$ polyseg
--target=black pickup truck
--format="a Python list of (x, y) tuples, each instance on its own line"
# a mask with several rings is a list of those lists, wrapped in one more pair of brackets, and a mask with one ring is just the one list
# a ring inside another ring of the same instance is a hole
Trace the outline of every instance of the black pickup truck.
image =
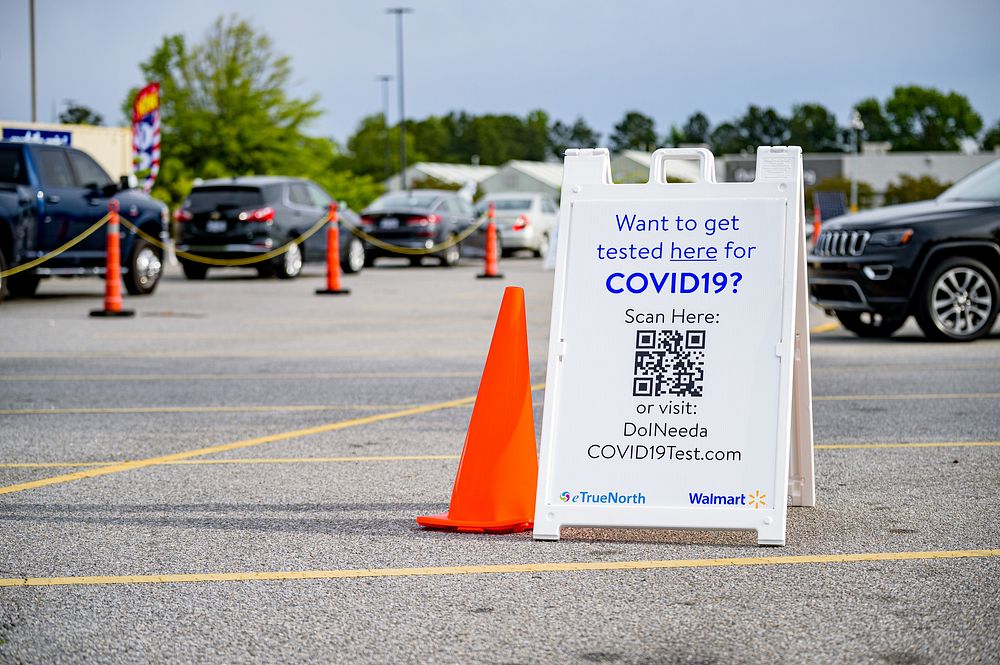
[[(140, 190), (129, 188), (125, 178), (117, 185), (98, 163), (86, 153), (70, 147), (2, 141), (0, 145), (0, 273), (48, 253), (82, 233), (105, 215), (111, 198), (119, 200), (121, 217), (153, 236), (166, 239), (168, 208)], [(31, 269), (0, 280), (0, 300), (7, 294), (17, 297), (28, 297), (34, 294), (42, 278), (53, 276), (104, 275), (106, 236), (103, 228), (65, 252)], [(135, 295), (149, 294), (154, 290), (162, 272), (162, 252), (123, 226), (121, 248), (123, 281), (129, 293)]]

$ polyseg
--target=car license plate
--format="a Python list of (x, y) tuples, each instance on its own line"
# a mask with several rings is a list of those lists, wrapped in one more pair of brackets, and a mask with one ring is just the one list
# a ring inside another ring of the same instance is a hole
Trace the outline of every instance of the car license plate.
[(206, 223), (206, 231), (210, 233), (221, 233), (227, 231), (227, 222), (224, 220), (211, 220)]
[(380, 228), (385, 229), (395, 229), (399, 227), (399, 219), (389, 217), (381, 220), (380, 224)]

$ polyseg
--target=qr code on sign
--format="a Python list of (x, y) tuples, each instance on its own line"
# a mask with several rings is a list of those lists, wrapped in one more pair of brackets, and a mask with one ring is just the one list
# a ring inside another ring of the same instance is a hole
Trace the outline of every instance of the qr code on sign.
[(658, 397), (668, 395), (680, 397), (702, 397), (703, 389), (706, 330), (677, 331), (673, 330), (638, 330), (636, 334), (635, 357), (633, 376), (633, 397)]

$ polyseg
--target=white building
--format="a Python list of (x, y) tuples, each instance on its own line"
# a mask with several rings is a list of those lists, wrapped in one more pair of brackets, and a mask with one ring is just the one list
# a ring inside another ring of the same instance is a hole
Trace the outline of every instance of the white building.
[[(651, 164), (651, 153), (633, 150), (625, 150), (615, 155), (611, 161), (612, 178), (615, 183), (644, 183), (648, 182)], [(698, 178), (699, 169), (697, 160), (683, 160), (674, 159), (665, 161), (664, 165), (667, 178), (673, 181), (695, 182)]]
[[(459, 187), (464, 186), (470, 182), (480, 183), (497, 172), (497, 168), (493, 166), (482, 166), (466, 164), (436, 163), (421, 162), (408, 167), (406, 171), (407, 186), (412, 187), (414, 182), (418, 183), (423, 180), (430, 179)], [(396, 191), (401, 189), (401, 180), (398, 173), (384, 182), (387, 191)]]
[(0, 120), (0, 136), (7, 140), (41, 142), (78, 148), (88, 153), (116, 180), (121, 176), (133, 174), (132, 149), (132, 132), (130, 127), (109, 127), (99, 126)]
[(540, 193), (548, 195), (558, 200), (561, 192), (563, 169), (562, 163), (555, 163), (513, 160), (502, 165), (496, 173), (480, 182), (480, 188), (484, 193), (491, 194), (510, 191)]

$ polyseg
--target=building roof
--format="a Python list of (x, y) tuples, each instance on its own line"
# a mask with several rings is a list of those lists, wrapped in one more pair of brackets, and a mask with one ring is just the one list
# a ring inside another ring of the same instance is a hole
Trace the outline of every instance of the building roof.
[(497, 172), (497, 167), (466, 164), (436, 163), (421, 162), (413, 165), (412, 170), (441, 181), (461, 185), (465, 184), (470, 181), (479, 182)]
[(517, 160), (511, 160), (500, 168), (512, 168), (542, 183), (558, 189), (562, 186), (563, 168), (562, 163), (555, 163)]

